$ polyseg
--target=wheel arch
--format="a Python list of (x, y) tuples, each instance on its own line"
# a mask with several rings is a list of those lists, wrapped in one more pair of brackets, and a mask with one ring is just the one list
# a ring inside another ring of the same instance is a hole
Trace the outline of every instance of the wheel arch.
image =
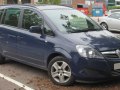
[(100, 25), (103, 23), (104, 23), (108, 24), (104, 21), (103, 21), (99, 23), (101, 24)]
[(68, 52), (63, 49), (59, 48), (57, 48), (56, 47), (55, 52), (51, 53), (48, 57), (47, 60), (46, 64), (47, 62), (46, 67), (48, 67), (49, 62), (54, 58), (58, 56), (62, 56), (68, 59), (68, 60), (72, 60), (70, 59), (72, 58)]
[(0, 46), (0, 53), (3, 55), (4, 54), (3, 51), (1, 44)]
[(108, 29), (109, 29), (109, 28), (108, 24), (104, 21), (100, 23), (100, 26), (103, 22), (104, 23), (106, 24)]

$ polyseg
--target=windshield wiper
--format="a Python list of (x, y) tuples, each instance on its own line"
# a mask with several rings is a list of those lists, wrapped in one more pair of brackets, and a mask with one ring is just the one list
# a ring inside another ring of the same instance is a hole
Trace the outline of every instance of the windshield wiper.
[(93, 29), (95, 28), (92, 29), (90, 28), (86, 28), (81, 30), (84, 32), (89, 31), (100, 31), (102, 29), (97, 28), (99, 29)]
[(67, 30), (68, 33), (75, 33), (84, 32), (82, 30), (78, 29), (74, 30)]

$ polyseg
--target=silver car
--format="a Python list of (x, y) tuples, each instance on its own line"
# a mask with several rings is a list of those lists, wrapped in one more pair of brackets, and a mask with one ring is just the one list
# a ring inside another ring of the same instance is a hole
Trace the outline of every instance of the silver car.
[(120, 31), (120, 12), (116, 12), (114, 13), (113, 13), (107, 16), (101, 17), (100, 17), (98, 21), (101, 26), (105, 29), (112, 31)]
[(107, 14), (110, 15), (113, 13), (118, 12), (120, 12), (120, 9), (113, 9), (109, 10)]

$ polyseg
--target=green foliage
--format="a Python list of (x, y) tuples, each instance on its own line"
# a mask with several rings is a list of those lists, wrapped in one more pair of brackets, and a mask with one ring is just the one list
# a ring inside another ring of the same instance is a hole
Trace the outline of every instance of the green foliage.
[(108, 10), (115, 9), (120, 9), (120, 6), (108, 6)]
[(51, 4), (60, 4), (61, 0), (50, 0)]
[(38, 0), (37, 4), (54, 4), (59, 5), (61, 2), (61, 0)]

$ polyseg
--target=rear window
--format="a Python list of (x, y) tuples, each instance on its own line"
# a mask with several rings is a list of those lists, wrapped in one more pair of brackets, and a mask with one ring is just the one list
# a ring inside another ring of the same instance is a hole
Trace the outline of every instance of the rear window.
[(4, 11), (4, 9), (0, 9), (0, 22), (1, 22)]

